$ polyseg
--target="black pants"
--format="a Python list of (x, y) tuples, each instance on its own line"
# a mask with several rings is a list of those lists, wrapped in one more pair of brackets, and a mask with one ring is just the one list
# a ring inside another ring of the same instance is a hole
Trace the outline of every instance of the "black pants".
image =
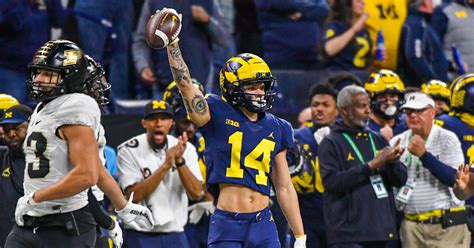
[(64, 248), (86, 248), (95, 246), (96, 234), (96, 229), (92, 229), (78, 236), (72, 236), (64, 227), (20, 227), (15, 225), (8, 236), (5, 244), (5, 248)]

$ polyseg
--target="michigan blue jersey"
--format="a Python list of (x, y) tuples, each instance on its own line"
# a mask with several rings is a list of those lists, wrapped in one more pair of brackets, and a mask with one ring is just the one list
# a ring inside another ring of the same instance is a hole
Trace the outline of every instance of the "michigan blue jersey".
[(318, 147), (315, 139), (313, 135), (313, 131), (311, 127), (305, 127), (295, 130), (295, 140), (301, 144), (303, 144), (304, 149), (308, 151), (311, 159), (304, 164), (301, 172), (291, 178), (295, 187), (295, 188), (299, 194), (312, 193), (316, 191), (320, 193), (324, 192), (324, 188), (322, 184), (321, 176), (319, 170), (319, 162), (317, 157), (317, 153)]
[[(401, 115), (399, 115), (396, 119), (395, 125), (396, 126), (392, 127), (393, 132), (393, 136), (395, 136), (409, 129), (406, 123), (406, 115), (404, 114)], [(382, 127), (371, 119), (370, 119), (368, 123), (368, 128), (371, 130), (379, 133)]]
[(311, 127), (304, 127), (299, 129), (295, 130), (295, 140), (303, 145), (304, 149), (310, 152), (310, 156), (311, 160), (309, 165), (305, 165), (300, 173), (292, 177), (293, 184), (298, 193), (299, 204), (305, 230), (305, 233), (310, 236), (324, 231), (323, 201), (323, 196), (324, 188), (321, 176), (318, 155), (318, 144), (317, 144), (313, 134), (316, 129)]
[(465, 160), (465, 163), (469, 163), (472, 166), (474, 162), (474, 128), (471, 127), (458, 118), (454, 116), (446, 114), (442, 114), (436, 118), (435, 123), (436, 124), (455, 133), (459, 140), (460, 140)]
[(293, 130), (289, 123), (269, 113), (262, 113), (264, 116), (255, 122), (250, 121), (241, 111), (235, 108), (225, 101), (215, 95), (210, 95), (206, 98), (210, 108), (211, 118), (207, 124), (200, 128), (200, 132), (204, 136), (206, 143), (206, 148), (204, 153), (207, 170), (207, 183), (208, 189), (216, 198), (218, 194), (218, 184), (223, 183), (229, 183), (241, 185), (252, 189), (266, 195), (270, 195), (270, 179), (275, 156), (280, 152), (294, 145)]

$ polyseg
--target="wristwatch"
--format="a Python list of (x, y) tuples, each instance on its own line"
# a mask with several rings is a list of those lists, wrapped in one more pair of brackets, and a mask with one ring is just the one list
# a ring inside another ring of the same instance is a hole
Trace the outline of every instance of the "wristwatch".
[(186, 162), (184, 158), (181, 158), (181, 163), (179, 163), (175, 161), (175, 167), (178, 168), (184, 165), (185, 165)]

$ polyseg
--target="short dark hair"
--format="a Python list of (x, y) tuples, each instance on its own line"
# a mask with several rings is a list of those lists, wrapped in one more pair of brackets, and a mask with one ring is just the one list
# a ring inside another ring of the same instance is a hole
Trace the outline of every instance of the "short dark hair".
[(311, 104), (312, 99), (315, 95), (322, 94), (326, 94), (331, 96), (334, 100), (335, 101), (337, 101), (337, 92), (331, 85), (327, 84), (318, 84), (314, 86), (311, 89), (309, 97), (309, 101)]

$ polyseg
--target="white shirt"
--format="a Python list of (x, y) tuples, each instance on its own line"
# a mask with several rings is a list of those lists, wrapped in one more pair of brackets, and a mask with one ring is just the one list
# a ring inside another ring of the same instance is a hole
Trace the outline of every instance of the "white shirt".
[[(187, 222), (188, 214), (188, 198), (185, 189), (180, 180), (178, 171), (171, 168), (153, 193), (148, 196), (141, 204), (147, 207), (152, 211), (155, 222), (155, 227), (149, 232), (179, 232), (184, 231), (184, 226)], [(119, 175), (119, 184), (123, 190), (130, 186), (142, 181), (163, 165), (166, 157), (166, 153), (165, 148), (156, 152), (150, 147), (145, 133), (130, 139), (122, 144), (118, 148), (118, 156), (117, 160)], [(202, 182), (202, 176), (200, 172), (198, 161), (198, 156), (195, 148), (192, 144), (188, 142), (183, 156), (189, 169), (198, 180)], [(178, 143), (177, 138), (167, 134), (168, 147), (172, 147)]]
[[(405, 213), (417, 214), (437, 209), (448, 209), (455, 206), (464, 205), (462, 201), (459, 201), (454, 195), (451, 188), (442, 183), (427, 169), (420, 164), (419, 169), (420, 177), (416, 179), (416, 169), (419, 159), (414, 154), (412, 156), (406, 148), (400, 159), (408, 168), (407, 173), (409, 182), (415, 180), (416, 185), (410, 198), (404, 209)], [(464, 158), (460, 142), (454, 133), (448, 130), (442, 128), (434, 124), (425, 142), (426, 150), (434, 156), (440, 161), (456, 170), (459, 165), (464, 164)], [(399, 139), (401, 139), (400, 146), (407, 147), (412, 131), (408, 130), (390, 139), (391, 146)], [(408, 165), (411, 157), (411, 163)]]

